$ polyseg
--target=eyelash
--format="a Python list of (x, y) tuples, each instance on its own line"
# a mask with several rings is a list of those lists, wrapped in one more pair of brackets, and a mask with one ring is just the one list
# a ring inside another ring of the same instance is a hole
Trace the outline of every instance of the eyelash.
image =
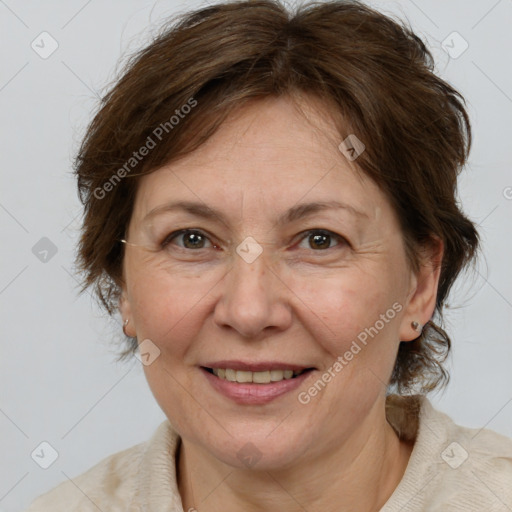
[[(202, 236), (209, 240), (213, 247), (214, 248), (219, 246), (212, 242), (209, 235), (203, 231), (198, 229), (188, 228), (186, 229), (179, 230), (167, 235), (161, 244), (162, 250), (169, 245), (174, 239), (182, 235), (189, 234), (197, 234)], [(300, 243), (309, 236), (313, 234), (327, 235), (337, 240), (339, 245), (345, 244), (350, 246), (350, 243), (342, 236), (328, 230), (322, 229), (312, 229), (300, 233), (302, 236), (299, 241)], [(312, 250), (315, 252), (325, 252), (334, 247), (329, 247), (328, 249)], [(194, 249), (189, 249), (184, 247), (178, 246), (181, 249), (188, 251), (194, 251)], [(199, 251), (206, 248), (201, 248), (196, 250)]]

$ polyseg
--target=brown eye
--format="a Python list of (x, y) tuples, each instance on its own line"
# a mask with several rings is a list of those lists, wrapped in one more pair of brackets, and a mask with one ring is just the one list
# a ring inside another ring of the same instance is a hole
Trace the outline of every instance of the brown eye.
[(175, 240), (179, 240), (183, 243), (176, 244), (181, 248), (194, 250), (195, 249), (202, 249), (208, 247), (205, 244), (209, 243), (213, 247), (209, 239), (205, 234), (200, 231), (196, 230), (185, 229), (172, 233), (166, 238), (162, 244), (162, 247), (168, 246), (172, 242)]
[(334, 240), (338, 243), (334, 245), (343, 245), (344, 239), (340, 236), (328, 231), (322, 230), (311, 230), (306, 233), (302, 240), (307, 240), (309, 248), (313, 249), (316, 251), (321, 251), (329, 249), (333, 247), (331, 245)]
[(203, 248), (205, 244), (205, 237), (198, 233), (191, 232), (183, 234), (184, 247), (189, 248), (195, 249), (198, 248)]
[(330, 235), (326, 234), (312, 234), (310, 235), (309, 236), (309, 242), (312, 248), (326, 249), (329, 248), (331, 239)]

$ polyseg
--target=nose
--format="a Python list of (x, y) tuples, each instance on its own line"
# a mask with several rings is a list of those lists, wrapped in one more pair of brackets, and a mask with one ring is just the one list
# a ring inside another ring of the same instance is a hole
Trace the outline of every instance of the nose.
[(257, 259), (248, 264), (242, 257), (236, 256), (232, 266), (219, 285), (222, 286), (222, 294), (216, 305), (214, 315), (216, 324), (224, 328), (230, 327), (246, 338), (256, 338), (262, 335), (263, 331), (274, 329), (279, 331), (284, 330), (290, 326), (292, 318), (291, 307), (289, 299), (290, 291), (277, 274), (277, 269), (270, 268), (263, 252)]

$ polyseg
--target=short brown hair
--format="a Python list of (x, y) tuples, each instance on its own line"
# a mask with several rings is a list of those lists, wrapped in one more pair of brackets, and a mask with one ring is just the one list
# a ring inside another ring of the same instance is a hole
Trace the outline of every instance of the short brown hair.
[[(427, 392), (446, 382), (448, 376), (442, 364), (450, 350), (450, 338), (439, 325), (444, 301), (457, 275), (475, 255), (479, 239), (474, 225), (460, 212), (456, 197), (457, 176), (466, 161), (471, 143), (471, 130), (463, 96), (434, 73), (433, 58), (423, 42), (404, 22), (396, 21), (356, 1), (312, 2), (289, 13), (278, 0), (225, 2), (184, 15), (164, 26), (152, 43), (131, 57), (121, 78), (105, 96), (85, 136), (75, 162), (80, 198), (86, 208), (77, 262), (84, 275), (84, 289), (92, 285), (110, 315), (117, 310), (122, 280), (123, 238), (130, 219), (139, 177), (196, 149), (216, 131), (232, 110), (248, 101), (271, 96), (309, 94), (332, 106), (346, 123), (340, 130), (340, 141), (353, 132), (367, 147), (357, 160), (358, 167), (382, 188), (400, 219), (410, 263), (416, 269), (419, 263), (419, 247), (437, 237), (445, 244), (435, 314), (416, 341), (401, 343), (390, 384), (400, 392)], [(167, 127), (165, 137), (129, 173), (125, 163), (154, 135), (158, 126)], [(193, 99), (195, 107), (174, 126), (169, 120)], [(136, 350), (138, 340), (129, 338), (129, 345), (122, 358)]]

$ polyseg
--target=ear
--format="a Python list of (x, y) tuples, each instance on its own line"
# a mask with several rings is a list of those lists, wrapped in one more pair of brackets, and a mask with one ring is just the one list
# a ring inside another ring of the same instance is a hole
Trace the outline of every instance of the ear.
[(416, 339), (421, 333), (412, 327), (412, 322), (417, 322), (420, 326), (424, 326), (431, 318), (435, 309), (438, 288), (444, 249), (443, 242), (437, 237), (433, 237), (428, 245), (421, 248), (421, 257), (420, 266), (417, 272), (411, 270), (411, 283), (409, 291), (408, 300), (401, 322), (399, 332), (401, 341), (410, 341)]
[[(126, 289), (123, 287), (119, 302), (119, 308), (121, 315), (125, 334), (131, 337), (136, 337), (136, 332), (134, 322), (131, 312), (131, 308)], [(127, 321), (126, 325), (123, 324)]]

